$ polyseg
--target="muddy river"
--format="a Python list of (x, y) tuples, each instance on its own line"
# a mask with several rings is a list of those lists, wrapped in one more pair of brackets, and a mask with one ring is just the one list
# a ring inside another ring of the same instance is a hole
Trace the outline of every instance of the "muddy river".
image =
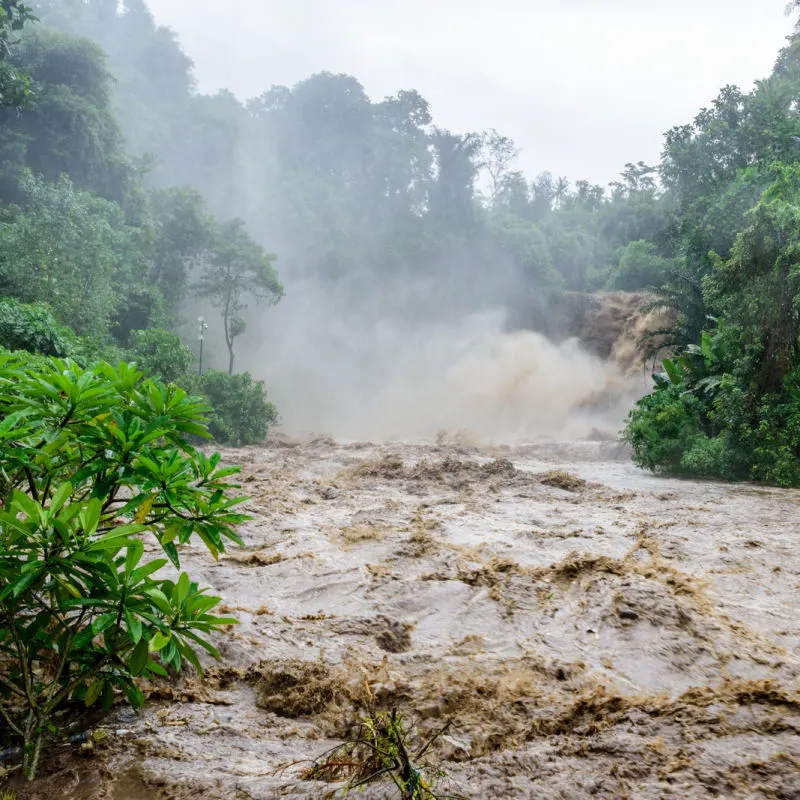
[[(174, 685), (154, 687), (144, 712), (121, 711), (101, 725), (110, 736), (93, 748), (63, 748), (37, 790), (18, 797), (67, 797), (85, 800), (332, 798), (338, 787), (302, 780), (303, 764), (349, 736), (368, 708), (398, 709), (422, 737), (452, 723), (432, 753), (448, 775), (442, 789), (472, 798), (800, 798), (800, 565), (796, 492), (657, 478), (638, 471), (614, 442), (551, 443), (501, 448), (444, 440), (428, 445), (339, 443), (324, 438), (301, 442), (278, 439), (267, 447), (226, 453), (227, 460), (243, 464), (252, 522), (242, 531), (248, 545), (215, 564), (197, 547), (184, 556), (190, 573), (225, 597), (225, 610), (242, 622), (219, 638), (224, 662), (210, 667), (204, 681), (188, 676)], [(360, 798), (392, 797), (385, 789), (369, 789)]]

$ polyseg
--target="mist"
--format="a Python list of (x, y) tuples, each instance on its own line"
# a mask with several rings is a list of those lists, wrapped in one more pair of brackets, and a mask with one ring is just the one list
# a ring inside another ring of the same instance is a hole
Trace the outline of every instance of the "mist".
[(451, 322), (384, 320), (373, 327), (362, 324), (358, 308), (350, 307), (347, 322), (341, 317), (311, 311), (322, 298), (295, 297), (261, 323), (264, 347), (243, 355), (243, 366), (266, 381), (281, 412), (284, 432), (296, 434), (323, 433), (346, 439), (428, 439), (443, 434), (477, 437), (485, 441), (515, 443), (543, 438), (577, 438), (600, 433), (612, 437), (619, 429), (632, 395), (644, 389), (644, 380), (623, 376), (615, 365), (588, 354), (574, 338), (558, 345), (533, 331), (507, 332), (505, 310), (471, 313)]
[(658, 160), (662, 147), (662, 134), (679, 120), (691, 118), (726, 83), (749, 86), (755, 78), (767, 74), (789, 30), (784, 16), (785, 0), (706, 0), (702, 3), (624, 0), (603, 3), (505, 0), (491, 4), (478, 0), (461, 3), (455, 18), (449, 2), (366, 2), (351, 0), (331, 6), (317, 0), (241, 2), (232, 7), (207, 0), (154, 0), (149, 4), (158, 22), (175, 28), (194, 63), (202, 92), (230, 89), (243, 100), (257, 95), (272, 83), (291, 85), (322, 69), (356, 75), (376, 99), (412, 85), (429, 99), (439, 124), (460, 132), (495, 126), (521, 144), (521, 166), (531, 175), (542, 169), (604, 183), (613, 180), (624, 163), (630, 159)]
[[(583, 104), (562, 85), (587, 67), (565, 58), (557, 82), (539, 63), (533, 83), (502, 62), (504, 88), (519, 93), (504, 112), (482, 100), (487, 86), (477, 79), (464, 91), (442, 97), (434, 61), (429, 72), (388, 73), (364, 51), (359, 63), (343, 61), (341, 48), (326, 52), (313, 23), (295, 59), (290, 48), (244, 67), (233, 56), (226, 65), (198, 43), (198, 33), (211, 32), (211, 12), (185, 16), (185, 6), (126, 2), (117, 16), (76, 0), (67, 7), (41, 0), (44, 21), (102, 44), (114, 84), (114, 111), (130, 155), (144, 160), (144, 186), (158, 198), (154, 220), (169, 269), (157, 269), (172, 326), (183, 316), (182, 339), (196, 348), (195, 317), (207, 317), (206, 368), (228, 369), (220, 308), (197, 300), (196, 276), (214, 262), (214, 246), (193, 246), (193, 241), (212, 241), (227, 219), (241, 218), (249, 235), (273, 260), (286, 294), (277, 306), (262, 306), (244, 295), (234, 313), (248, 324), (235, 341), (236, 367), (263, 381), (288, 434), (315, 432), (346, 438), (430, 437), (454, 431), (502, 441), (618, 434), (632, 403), (650, 388), (637, 338), (643, 331), (633, 304), (619, 306), (605, 293), (640, 292), (661, 284), (677, 268), (675, 174), (669, 152), (659, 161), (660, 136), (635, 127), (651, 116), (635, 99), (644, 91), (637, 82)], [(545, 22), (557, 31), (566, 19), (578, 25), (575, 42), (591, 36), (597, 15), (572, 9), (564, 18), (551, 2), (529, 8), (506, 2), (493, 22)], [(629, 16), (630, 7), (620, 2), (607, 10), (606, 26), (627, 19), (627, 32), (664, 18), (664, 14)], [(351, 33), (376, 22), (373, 10), (356, 3), (336, 18)], [(687, 66), (671, 90), (659, 84), (665, 108), (695, 82)], [(474, 30), (447, 51), (453, 69), (471, 70), (461, 58)], [(246, 50), (249, 34), (241, 6), (231, 17), (241, 35), (229, 39)], [(693, 9), (681, 6), (669, 20), (678, 29), (691, 29)], [(528, 98), (544, 106), (534, 136), (527, 115)], [(742, 1), (724, 22), (738, 30), (748, 5)], [(758, 60), (774, 62), (774, 49), (759, 45)], [(553, 104), (567, 100), (571, 113), (558, 115)], [(621, 129), (638, 130), (636, 143), (624, 140)], [(620, 66), (611, 55), (600, 63), (604, 71)], [(577, 142), (576, 112), (587, 135)], [(291, 14), (276, 17), (276, 24), (297, 22)], [(176, 187), (191, 187), (191, 199), (174, 192)], [(615, 358), (623, 339), (630, 357)], [(714, 88), (703, 86), (705, 102), (712, 102)], [(358, 74), (337, 71), (342, 65), (358, 67)], [(552, 149), (554, 133), (567, 150)], [(176, 31), (159, 26), (161, 19), (176, 24)], [(790, 24), (777, 13), (785, 34)], [(395, 45), (386, 32), (387, 53)], [(262, 19), (254, 10), (252, 29)]]
[(616, 437), (632, 402), (648, 390), (649, 379), (640, 370), (631, 374), (614, 361), (589, 354), (574, 335), (555, 342), (531, 328), (547, 329), (557, 322), (540, 301), (547, 296), (509, 261), (500, 257), (492, 267), (465, 274), (458, 264), (440, 264), (433, 274), (374, 279), (374, 270), (329, 287), (314, 279), (284, 275), (287, 296), (273, 309), (249, 309), (250, 332), (241, 347), (240, 366), (264, 381), (281, 414), (281, 432), (291, 435), (324, 434), (349, 440), (430, 439), (446, 433), (500, 443), (516, 443), (544, 438)]
[[(602, 244), (566, 255), (545, 215), (504, 202), (480, 202), (489, 214), (519, 213), (545, 234), (549, 250), (532, 269), (526, 255), (486, 246), (486, 235), (466, 236), (481, 253), (478, 265), (462, 238), (450, 253), (427, 255), (425, 262), (394, 256), (388, 269), (380, 254), (386, 242), (386, 219), (374, 225), (367, 210), (376, 198), (339, 178), (327, 184), (343, 195), (336, 209), (322, 201), (322, 216), (364, 216), (355, 222), (322, 223), (322, 231), (287, 233), (287, 226), (276, 224), (287, 182), (294, 185), (296, 151), (282, 143), (281, 123), (268, 122), (266, 140), (250, 124), (242, 148), (258, 140), (258, 164), (270, 164), (267, 173), (240, 168), (236, 191), (211, 185), (205, 193), (217, 214), (237, 210), (261, 244), (278, 254), (277, 266), (287, 293), (277, 308), (248, 310), (249, 333), (237, 344), (239, 366), (265, 382), (287, 433), (321, 432), (344, 438), (430, 437), (454, 429), (502, 441), (618, 433), (632, 402), (649, 389), (649, 378), (587, 351), (573, 334), (552, 342), (542, 333), (560, 325), (546, 314), (552, 292), (563, 289), (581, 292), (616, 286), (590, 273), (611, 272), (620, 261), (618, 250), (634, 239), (653, 238), (665, 224), (663, 218), (611, 241), (605, 233), (592, 233)], [(301, 39), (311, 38), (315, 47), (294, 50), (284, 41), (250, 56), (252, 71), (238, 55), (222, 60), (207, 48), (213, 36), (224, 36), (228, 21), (240, 32), (261, 25), (258, 13), (244, 26), (241, 10), (204, 28), (205, 15), (156, 1), (152, 6), (157, 19), (176, 25), (190, 43), (202, 89), (231, 88), (242, 98), (259, 95), (264, 69), (298, 96), (314, 71), (351, 67), (376, 108), (383, 97), (396, 96), (400, 87), (429, 91), (434, 118), (461, 131), (497, 125), (516, 138), (519, 151), (509, 169), (554, 170), (612, 179), (629, 154), (657, 161), (664, 129), (709, 99), (733, 72), (745, 82), (768, 70), (787, 28), (781, 7), (773, 9), (756, 47), (744, 18), (755, 12), (752, 4), (725, 5), (726, 38), (747, 37), (749, 61), (706, 55), (702, 65), (652, 55), (651, 27), (668, 25), (678, 35), (706, 28), (686, 23), (696, 12), (721, 24), (722, 8), (641, 9), (622, 3), (603, 9), (601, 21), (588, 9), (566, 11), (548, 3), (528, 9), (508, 2), (490, 22), (521, 34), (520, 18), (558, 31), (566, 24), (575, 29), (580, 53), (592, 52), (591, 38), (602, 21), (604, 57), (595, 52), (593, 66), (550, 52), (547, 39), (537, 57), (562, 63), (557, 73), (533, 66), (534, 78), (521, 85), (500, 53), (484, 76), (471, 75), (468, 86), (443, 80), (443, 65), (424, 42), (418, 56), (431, 61), (429, 70), (389, 71), (384, 58), (396, 45), (387, 27), (381, 38), (383, 54), (359, 48), (368, 38), (357, 36), (345, 57), (344, 42), (367, 27), (377, 31), (381, 12), (361, 4), (339, 9), (330, 21), (339, 33), (329, 45), (304, 13)], [(361, 129), (319, 117), (323, 134), (311, 137), (306, 159), (329, 136), (345, 165), (369, 149)], [(267, 39), (272, 42), (281, 26), (298, 34), (296, 12), (284, 10), (270, 17)], [(306, 251), (337, 251), (335, 276)], [(592, 97), (579, 97), (568, 86), (578, 71)], [(357, 237), (356, 252), (339, 258), (339, 240)], [(485, 172), (477, 168), (468, 182), (471, 192), (485, 186)], [(441, 239), (469, 228), (469, 224), (441, 227)], [(453, 42), (443, 52), (463, 60), (465, 52)], [(610, 48), (620, 57), (608, 54), (612, 29), (626, 40)], [(628, 72), (624, 86), (609, 73), (621, 68)], [(262, 114), (260, 122), (287, 112), (288, 106)], [(646, 68), (631, 73), (626, 64), (630, 57)], [(675, 92), (664, 90), (666, 72), (676, 84)], [(249, 37), (243, 32), (238, 54), (246, 53)], [(672, 39), (663, 35), (654, 44), (672, 47)], [(531, 105), (539, 111), (535, 124), (525, 109)], [(531, 207), (543, 199), (527, 189)], [(465, 42), (484, 33), (464, 30)], [(193, 175), (197, 166), (187, 163), (182, 172)], [(551, 269), (566, 280), (552, 280)], [(568, 273), (579, 260), (577, 276)]]

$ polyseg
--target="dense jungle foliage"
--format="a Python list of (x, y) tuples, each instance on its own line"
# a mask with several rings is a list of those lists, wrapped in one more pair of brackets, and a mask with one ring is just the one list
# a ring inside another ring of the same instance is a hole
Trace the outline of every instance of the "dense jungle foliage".
[[(320, 72), (292, 87), (273, 86), (244, 103), (225, 90), (210, 96), (197, 91), (192, 65), (173, 32), (157, 25), (143, 0), (29, 0), (3, 0), (0, 37), (0, 295), (4, 297), (3, 346), (78, 359), (135, 360), (152, 374), (202, 392), (196, 377), (197, 315), (207, 314), (212, 329), (205, 335), (214, 368), (234, 373), (237, 343), (247, 341), (247, 320), (256, 305), (278, 303), (284, 291), (275, 269), (331, 287), (331, 293), (358, 292), (367, 280), (391, 288), (458, 268), (458, 282), (470, 287), (489, 271), (496, 276), (482, 302), (525, 305), (531, 325), (553, 292), (656, 289), (656, 301), (678, 314), (667, 340), (674, 356), (654, 393), (634, 410), (627, 435), (641, 464), (670, 471), (795, 483), (794, 390), (797, 342), (793, 254), (794, 167), (800, 154), (798, 51), (793, 39), (780, 55), (773, 73), (747, 94), (730, 85), (690, 123), (667, 132), (661, 164), (629, 163), (608, 188), (542, 173), (531, 180), (517, 169), (515, 143), (494, 130), (459, 134), (436, 126), (425, 98), (411, 88), (374, 101), (353, 76)], [(251, 441), (254, 435), (218, 425), (229, 441)], [(276, 419), (261, 389), (266, 424)]]
[[(65, 733), (68, 709), (142, 702), (139, 679), (198, 662), (197, 647), (216, 655), (206, 636), (229, 621), (209, 614), (217, 602), (180, 571), (179, 546), (197, 535), (217, 557), (241, 520), (229, 470), (194, 446), (206, 434), (236, 446), (262, 441), (278, 414), (253, 376), (235, 373), (237, 351), (255, 307), (278, 303), (284, 291), (275, 266), (339, 292), (357, 292), (366, 280), (391, 288), (457, 269), (460, 284), (495, 287), (483, 301), (541, 309), (558, 291), (653, 290), (653, 305), (672, 309), (676, 323), (661, 335), (669, 352), (653, 391), (631, 413), (626, 434), (639, 465), (672, 473), (800, 485), (800, 39), (790, 39), (771, 74), (747, 94), (730, 85), (690, 123), (667, 132), (661, 164), (630, 163), (609, 188), (543, 173), (530, 180), (517, 169), (515, 143), (495, 131), (455, 133), (436, 126), (425, 98), (410, 88), (376, 102), (352, 76), (321, 72), (292, 87), (273, 86), (244, 104), (230, 93), (199, 94), (191, 63), (172, 32), (156, 25), (143, 0), (0, 0), (0, 585), (0, 745), (23, 742), (25, 773), (34, 777), (44, 742)], [(200, 327), (212, 369), (200, 375), (196, 318), (214, 312)], [(142, 533), (152, 535), (166, 558), (142, 564)], [(155, 575), (172, 563), (174, 580)], [(489, 270), (498, 280), (478, 282)]]
[[(800, 62), (796, 38), (780, 54), (772, 74), (748, 93), (729, 85), (691, 122), (668, 131), (660, 165), (630, 163), (608, 188), (543, 173), (530, 180), (517, 169), (515, 143), (495, 130), (459, 134), (436, 126), (425, 98), (410, 88), (376, 102), (353, 76), (320, 72), (292, 87), (272, 86), (245, 103), (225, 91), (206, 96), (197, 91), (192, 65), (173, 32), (157, 25), (143, 0), (42, 0), (29, 7), (16, 0), (3, 0), (0, 27), (0, 242), (1, 345), (46, 354), (135, 360), (153, 375), (203, 392), (196, 375), (197, 314), (217, 310), (205, 341), (218, 344), (213, 368), (234, 372), (237, 342), (247, 335), (247, 305), (277, 303), (283, 294), (273, 250), (283, 271), (329, 286), (332, 293), (357, 292), (365, 281), (391, 288), (459, 268), (458, 282), (468, 287), (492, 271), (485, 303), (525, 303), (531, 325), (553, 292), (654, 289), (654, 305), (672, 308), (677, 320), (666, 336), (671, 355), (653, 393), (633, 410), (626, 434), (639, 464), (674, 473), (756, 479), (788, 485), (800, 484), (798, 313), (795, 226), (800, 130)], [(231, 443), (252, 441), (276, 418), (261, 386), (244, 377), (235, 386), (259, 394), (260, 422), (244, 434), (245, 421), (219, 423), (232, 408), (218, 412), (217, 434)], [(232, 405), (252, 409), (252, 396)]]
[(773, 73), (747, 94), (727, 86), (709, 109), (704, 109), (692, 123), (669, 131), (661, 169), (662, 182), (678, 210), (673, 233), (676, 262), (660, 290), (658, 302), (677, 311), (677, 324), (668, 334), (673, 357), (665, 360), (653, 394), (643, 399), (631, 414), (626, 434), (639, 465), (675, 474), (757, 480), (784, 486), (800, 486), (800, 227), (800, 41), (794, 36), (779, 57)]

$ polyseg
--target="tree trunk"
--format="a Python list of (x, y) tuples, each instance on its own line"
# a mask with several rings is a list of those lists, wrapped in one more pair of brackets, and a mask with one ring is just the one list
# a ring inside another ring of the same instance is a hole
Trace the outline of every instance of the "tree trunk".
[(226, 302), (224, 314), (224, 330), (226, 342), (229, 353), (229, 375), (233, 374), (235, 358), (234, 343), (234, 338), (231, 334), (230, 321), (231, 312), (230, 311), (230, 297)]
[(23, 749), (23, 772), (25, 779), (31, 782), (35, 779), (38, 768), (42, 746), (44, 730), (44, 722), (31, 713), (25, 725)]

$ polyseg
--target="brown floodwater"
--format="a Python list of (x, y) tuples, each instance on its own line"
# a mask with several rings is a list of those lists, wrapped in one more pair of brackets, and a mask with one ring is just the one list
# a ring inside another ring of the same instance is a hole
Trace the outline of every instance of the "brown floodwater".
[[(108, 725), (110, 742), (88, 758), (61, 756), (38, 796), (71, 796), (80, 800), (163, 800), (164, 798), (324, 798), (337, 788), (300, 780), (305, 763), (350, 736), (357, 722), (370, 709), (399, 709), (423, 738), (451, 722), (446, 736), (431, 751), (447, 773), (450, 789), (472, 798), (800, 798), (800, 525), (796, 511), (800, 493), (726, 484), (665, 479), (642, 473), (613, 442), (535, 443), (519, 447), (475, 447), (469, 442), (442, 440), (435, 444), (337, 443), (325, 438), (301, 442), (278, 440), (268, 447), (225, 453), (229, 460), (244, 464), (244, 483), (254, 519), (243, 531), (247, 546), (213, 563), (198, 546), (184, 557), (189, 572), (225, 598), (226, 610), (242, 623), (219, 637), (223, 660), (202, 679), (187, 677), (173, 685), (154, 688), (147, 708), (139, 715), (121, 711)], [(390, 796), (383, 789), (363, 793), (364, 798)], [(71, 794), (47, 795), (57, 785)]]

